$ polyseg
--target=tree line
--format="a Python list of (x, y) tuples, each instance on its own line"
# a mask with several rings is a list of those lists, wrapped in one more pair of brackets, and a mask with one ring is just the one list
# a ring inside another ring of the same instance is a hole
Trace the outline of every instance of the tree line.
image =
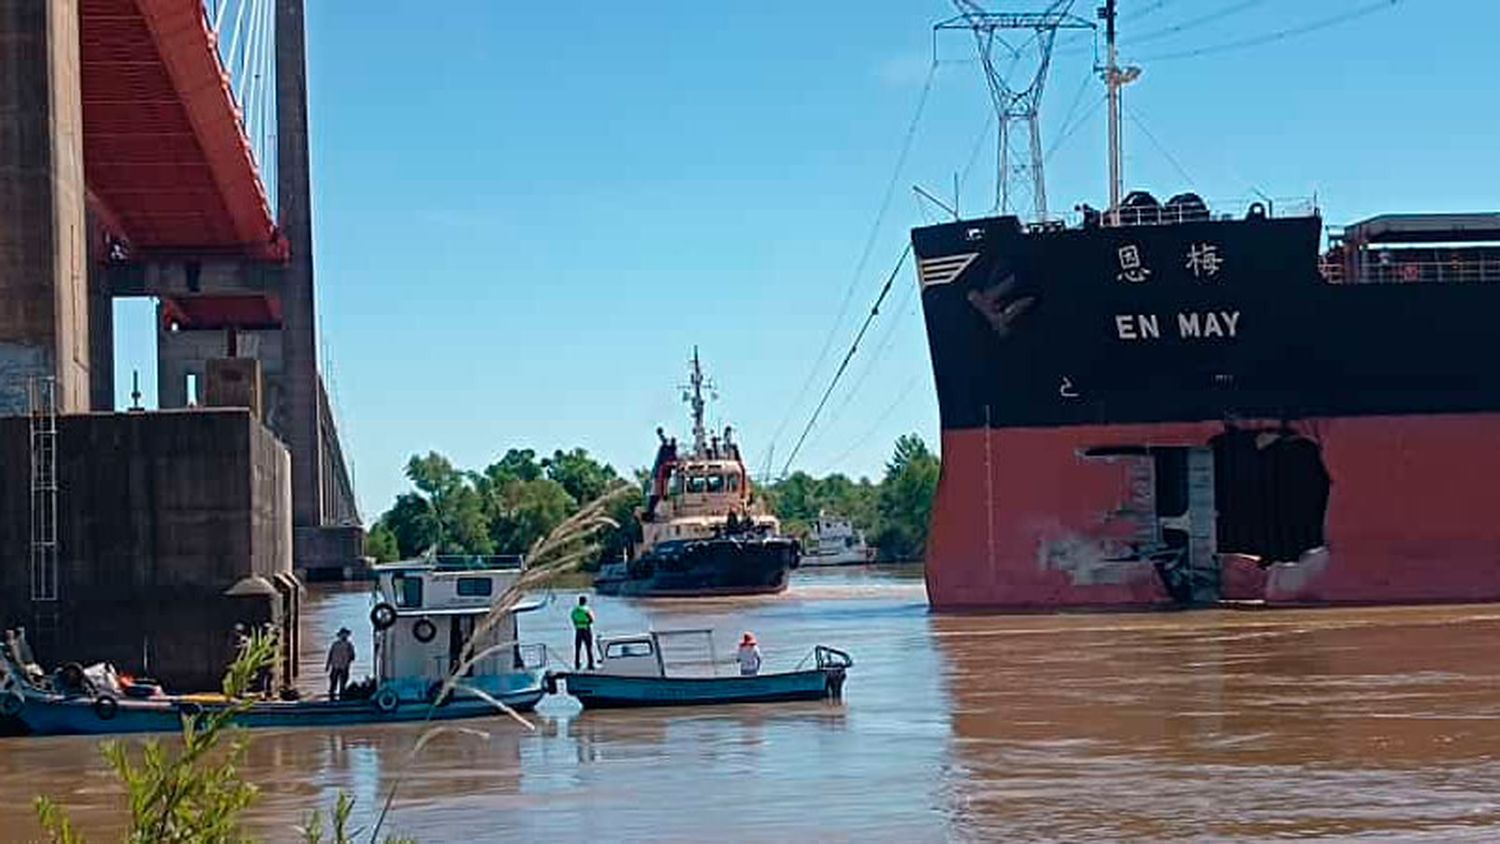
[[(401, 494), (369, 530), (366, 552), (380, 562), (417, 557), (432, 549), (443, 554), (519, 555), (589, 501), (596, 499), (623, 476), (579, 447), (542, 456), (532, 449), (512, 449), (482, 470), (463, 470), (438, 453), (411, 456), (404, 471), (413, 488)], [(900, 436), (878, 482), (835, 473), (819, 479), (800, 471), (761, 487), (760, 493), (791, 535), (805, 535), (821, 512), (844, 516), (863, 532), (883, 560), (915, 560), (922, 555), (940, 463), (919, 436)], [(648, 471), (633, 471), (636, 490), (611, 506), (611, 516), (621, 527), (604, 535), (597, 556), (584, 567), (595, 571), (603, 560), (616, 559), (641, 535), (635, 513), (643, 502), (642, 487)]]

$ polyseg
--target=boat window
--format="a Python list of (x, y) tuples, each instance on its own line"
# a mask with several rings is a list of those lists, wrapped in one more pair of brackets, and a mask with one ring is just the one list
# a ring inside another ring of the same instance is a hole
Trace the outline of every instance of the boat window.
[(727, 486), (728, 492), (735, 493), (739, 492), (741, 478), (738, 472), (726, 475)]
[(493, 594), (493, 583), (490, 577), (460, 577), (457, 581), (457, 595), (467, 597), (486, 597)]
[(653, 654), (652, 644), (648, 641), (641, 640), (639, 641), (615, 642), (609, 643), (606, 649), (605, 658), (648, 657)]
[(420, 577), (408, 577), (398, 576), (393, 579), (393, 584), (397, 607), (412, 608), (421, 607), (423, 598), (422, 589), (423, 583)]
[(674, 496), (682, 495), (683, 489), (683, 476), (681, 472), (675, 471), (671, 473), (669, 484), (669, 493)]
[(688, 493), (701, 494), (705, 492), (707, 485), (707, 479), (701, 475), (690, 475), (687, 480), (687, 489)]
[(719, 474), (714, 474), (706, 477), (707, 489), (708, 493), (722, 493), (724, 490), (724, 476)]

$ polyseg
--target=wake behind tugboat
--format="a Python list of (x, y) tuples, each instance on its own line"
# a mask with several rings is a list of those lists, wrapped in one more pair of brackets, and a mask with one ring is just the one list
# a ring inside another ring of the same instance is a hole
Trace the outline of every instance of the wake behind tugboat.
[(659, 597), (690, 597), (777, 593), (786, 589), (788, 572), (798, 565), (800, 550), (796, 540), (781, 534), (779, 520), (758, 502), (731, 428), (725, 428), (722, 435), (710, 435), (704, 424), (704, 377), (696, 348), (692, 359), (690, 403), (693, 421), (693, 446), (688, 455), (679, 454), (676, 440), (658, 429), (659, 447), (647, 487), (647, 504), (639, 515), (643, 534), (640, 550), (629, 559), (604, 566), (594, 584), (600, 594)]

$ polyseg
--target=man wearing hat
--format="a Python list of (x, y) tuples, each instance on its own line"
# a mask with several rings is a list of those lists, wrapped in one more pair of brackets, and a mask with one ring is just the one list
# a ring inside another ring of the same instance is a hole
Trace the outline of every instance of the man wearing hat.
[(342, 697), (349, 678), (349, 670), (355, 658), (355, 650), (350, 640), (351, 630), (342, 626), (337, 632), (336, 638), (328, 653), (325, 668), (329, 676), (329, 700), (338, 700)]

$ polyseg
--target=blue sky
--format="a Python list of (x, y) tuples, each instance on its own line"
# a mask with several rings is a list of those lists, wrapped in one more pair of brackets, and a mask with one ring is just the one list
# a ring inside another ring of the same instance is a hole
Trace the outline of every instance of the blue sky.
[[(433, 4), (309, 3), (312, 157), (321, 334), (362, 509), (372, 519), (406, 486), (400, 470), (408, 454), (436, 450), (476, 468), (512, 447), (583, 447), (624, 469), (649, 461), (657, 424), (687, 428), (677, 389), (694, 343), (721, 389), (710, 418), (736, 426), (758, 472), (774, 437), (778, 469), (914, 225), (936, 217), (913, 198), (913, 183), (945, 196), (972, 157), (959, 199), (966, 215), (982, 215), (993, 202), (994, 138), (984, 133), (989, 107), (969, 41), (948, 37), (887, 211), (875, 225), (932, 63), (932, 23), (952, 13), (942, 2), (531, 4), (455, 1)], [(1121, 0), (1123, 59), (1144, 65), (1144, 77), (1127, 91), (1127, 184), (1165, 196), (1189, 188), (1212, 200), (1317, 196), (1329, 224), (1385, 212), (1494, 209), (1500, 120), (1492, 58), (1500, 8), (1477, 0), (1405, 0), (1308, 34), (1270, 36), (1371, 5), (1369, 0)], [(794, 468), (877, 475), (897, 434), (913, 430), (936, 444), (937, 416), (913, 273), (908, 266)], [(1090, 77), (1091, 36), (1061, 38), (1043, 109), (1052, 205), (1105, 202), (1103, 90)], [(138, 303), (121, 305), (122, 394), (134, 365), (149, 373), (149, 329)], [(1265, 44), (1174, 59), (1173, 54), (1263, 36)]]

